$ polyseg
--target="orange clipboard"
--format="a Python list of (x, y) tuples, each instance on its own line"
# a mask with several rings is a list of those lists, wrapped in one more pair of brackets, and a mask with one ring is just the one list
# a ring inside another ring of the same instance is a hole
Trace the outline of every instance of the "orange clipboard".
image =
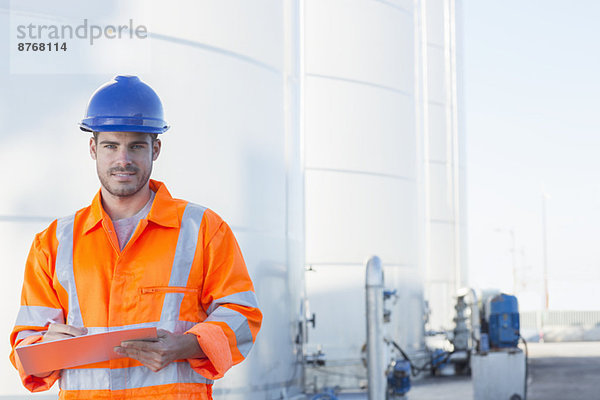
[(157, 338), (157, 331), (155, 327), (132, 329), (85, 335), (53, 341), (37, 343), (16, 348), (19, 359), (27, 375), (40, 374), (52, 371), (120, 358), (124, 357), (114, 352), (113, 348), (120, 345), (121, 341), (130, 340), (153, 339)]

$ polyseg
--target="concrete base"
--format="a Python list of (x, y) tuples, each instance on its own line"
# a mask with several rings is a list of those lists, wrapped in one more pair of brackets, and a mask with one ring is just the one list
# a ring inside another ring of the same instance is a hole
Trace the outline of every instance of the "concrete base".
[(525, 384), (525, 354), (519, 349), (511, 349), (509, 350), (493, 351), (486, 354), (474, 354), (471, 360), (472, 378), (475, 400), (520, 400), (524, 399)]

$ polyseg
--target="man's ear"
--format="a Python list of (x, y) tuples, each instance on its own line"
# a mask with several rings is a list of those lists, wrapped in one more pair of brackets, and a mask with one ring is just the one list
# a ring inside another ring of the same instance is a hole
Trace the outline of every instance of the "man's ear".
[(153, 161), (156, 161), (160, 153), (161, 147), (161, 143), (160, 139), (157, 139), (153, 141), (152, 146), (152, 157)]
[(94, 137), (91, 137), (90, 140), (89, 145), (90, 155), (93, 160), (95, 160), (97, 159), (96, 154), (96, 141)]

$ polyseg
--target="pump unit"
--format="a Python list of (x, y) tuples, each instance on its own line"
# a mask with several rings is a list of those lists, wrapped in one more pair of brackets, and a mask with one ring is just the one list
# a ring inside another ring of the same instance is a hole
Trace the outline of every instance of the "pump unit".
[(387, 382), (388, 398), (400, 397), (405, 395), (410, 390), (411, 386), (410, 380), (411, 368), (410, 362), (406, 360), (400, 359), (394, 362), (389, 369), (387, 373)]
[(492, 348), (504, 348), (517, 347), (519, 336), (519, 317), (517, 297), (505, 294), (500, 294), (491, 299), (490, 304), (489, 327), (489, 334), (490, 344)]
[[(525, 398), (526, 390), (526, 358), (524, 352), (517, 347), (520, 336), (519, 331), (519, 315), (517, 298), (511, 295), (499, 294), (488, 300), (484, 317), (481, 322), (482, 331), (478, 351), (472, 354), (471, 359), (472, 378), (474, 390), (474, 400), (491, 400), (510, 399), (520, 400)], [(488, 349), (487, 340), (488, 336), (490, 344)]]

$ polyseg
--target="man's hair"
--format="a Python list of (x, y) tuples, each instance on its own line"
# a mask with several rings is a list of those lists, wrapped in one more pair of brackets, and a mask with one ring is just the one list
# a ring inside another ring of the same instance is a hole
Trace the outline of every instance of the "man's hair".
[[(156, 133), (149, 133), (147, 134), (151, 137), (151, 141), (152, 143), (158, 140), (158, 134)], [(97, 144), (97, 140), (98, 132), (94, 131), (92, 132), (94, 140)]]

